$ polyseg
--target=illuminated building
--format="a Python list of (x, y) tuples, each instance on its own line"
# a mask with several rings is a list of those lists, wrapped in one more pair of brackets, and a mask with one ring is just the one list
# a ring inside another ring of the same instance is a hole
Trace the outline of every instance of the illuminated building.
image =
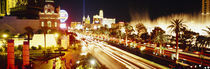
[(88, 24), (90, 24), (90, 18), (88, 14), (87, 19), (84, 15), (83, 18), (83, 25)]
[(16, 0), (0, 0), (0, 16), (10, 15), (11, 9), (12, 8), (16, 7), (16, 5), (18, 1)]
[(204, 23), (208, 22), (208, 21), (210, 17), (210, 0), (202, 0), (202, 23)]
[(205, 15), (209, 15), (210, 13), (210, 0), (202, 0), (202, 14)]
[(59, 14), (60, 8), (58, 8), (60, 7), (56, 8), (51, 4), (46, 4), (44, 7), (43, 11), (41, 12), (39, 12), (40, 21), (41, 27), (41, 28), (46, 29), (46, 28), (50, 31), (52, 29), (58, 29), (60, 27), (60, 23)]
[[(44, 3), (47, 5), (43, 5), (43, 7), (42, 11), (40, 11), (41, 9), (40, 7), (40, 10), (35, 9), (31, 10), (27, 10), (30, 9), (32, 9), (32, 7), (27, 7), (27, 2), (20, 2), (21, 6), (16, 5), (18, 6), (16, 7), (11, 9), (11, 14), (12, 16), (4, 16), (1, 20), (0, 18), (0, 23), (3, 25), (0, 25), (0, 29), (3, 30), (8, 30), (12, 33), (14, 34), (21, 33), (21, 34), (26, 32), (25, 31), (24, 28), (28, 26), (32, 27), (35, 31), (39, 30), (40, 29), (46, 27), (44, 28), (53, 29), (58, 29), (60, 25), (58, 24), (60, 24), (59, 15), (60, 8), (59, 7), (55, 8), (53, 4), (55, 3)], [(29, 17), (35, 17), (33, 18), (27, 18)], [(13, 16), (14, 15), (16, 15), (17, 13), (17, 16)], [(43, 2), (39, 2), (37, 3), (41, 3)], [(33, 15), (30, 15), (31, 13)], [(24, 9), (26, 10), (21, 10)], [(20, 15), (21, 17), (18, 16)], [(24, 19), (21, 18), (23, 17)], [(32, 0), (34, 1), (36, 0), (34, 0)], [(30, 14), (28, 14), (29, 12)], [(40, 0), (37, 0), (38, 1)]]
[(11, 9), (10, 14), (11, 12), (10, 16), (16, 16), (20, 19), (39, 19), (39, 11), (42, 10), (44, 5), (45, 5), (45, 1), (43, 0), (12, 0), (15, 1), (19, 1), (16, 3), (16, 7), (11, 8), (10, 11)]
[(113, 18), (103, 18), (102, 26), (103, 24), (103, 26), (107, 25), (108, 28), (111, 28), (111, 25), (115, 23), (115, 19)]
[(85, 24), (86, 20), (86, 18), (87, 17), (83, 16), (82, 24)]
[(100, 10), (99, 13), (99, 15), (102, 19), (103, 17), (103, 10)]
[(74, 29), (75, 29), (77, 25), (81, 24), (81, 22), (71, 22), (71, 28)]
[[(30, 42), (30, 47), (33, 46), (38, 47), (39, 45), (43, 47), (45, 46), (44, 39), (44, 34), (34, 34), (34, 35), (31, 41)], [(54, 34), (46, 34), (46, 46), (48, 47), (57, 46), (56, 37)]]
[(102, 24), (102, 26), (108, 25), (106, 26), (109, 28), (111, 28), (111, 25), (114, 24), (115, 24), (116, 20), (115, 18), (104, 18), (103, 10), (100, 10), (99, 13), (99, 15), (94, 15), (93, 18), (93, 24)]
[(90, 19), (89, 15), (88, 15), (85, 21), (86, 24), (90, 24)]
[(94, 15), (93, 18), (93, 24), (102, 24), (103, 16), (103, 10), (100, 10), (99, 13), (99, 15)]

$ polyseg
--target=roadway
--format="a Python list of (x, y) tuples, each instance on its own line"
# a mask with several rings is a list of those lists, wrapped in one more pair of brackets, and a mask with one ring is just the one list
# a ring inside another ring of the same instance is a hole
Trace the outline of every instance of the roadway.
[(100, 62), (110, 69), (139, 69), (166, 69), (167, 67), (161, 65), (145, 59), (137, 56), (133, 54), (129, 53), (125, 51), (110, 45), (103, 41), (94, 40), (94, 39), (88, 36), (86, 36), (82, 37), (87, 39), (85, 40), (80, 40), (83, 42), (83, 46), (85, 46), (87, 50), (86, 51), (90, 53), (100, 61), (98, 62)]

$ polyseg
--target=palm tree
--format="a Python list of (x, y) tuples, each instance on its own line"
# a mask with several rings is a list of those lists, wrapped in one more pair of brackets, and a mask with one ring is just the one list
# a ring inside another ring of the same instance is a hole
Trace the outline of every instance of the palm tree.
[(203, 28), (203, 30), (207, 32), (210, 37), (210, 26), (208, 27), (207, 25), (207, 29), (209, 30), (204, 30)]
[(107, 25), (103, 26), (105, 27), (101, 27), (101, 33), (107, 36), (110, 34), (109, 29)]
[(114, 28), (110, 28), (109, 31), (109, 36), (119, 38), (121, 38), (121, 34), (120, 27), (118, 26)]
[[(208, 46), (210, 46), (210, 37), (204, 36), (198, 36), (197, 41), (196, 39), (196, 43), (197, 47), (201, 49), (200, 59), (201, 58), (202, 59), (204, 54), (205, 48)], [(198, 44), (199, 42), (199, 46)], [(202, 66), (202, 63), (201, 64)]]
[(162, 44), (167, 42), (167, 39), (165, 34), (164, 36), (165, 33), (166, 32), (159, 27), (155, 27), (155, 28), (152, 33), (154, 33), (152, 35), (154, 36), (152, 40), (153, 42), (157, 43), (158, 47), (159, 45), (160, 50), (160, 54), (162, 54)]
[(176, 64), (179, 58), (179, 53), (178, 48), (179, 48), (178, 44), (178, 40), (179, 34), (181, 28), (186, 27), (185, 23), (184, 25), (183, 22), (184, 24), (183, 19), (172, 19), (171, 23), (172, 24), (167, 27), (172, 29), (173, 30), (171, 31), (176, 33)]
[(207, 32), (208, 34), (208, 36), (199, 36), (198, 37), (196, 41), (197, 45), (199, 42), (199, 46), (197, 46), (201, 48), (201, 59), (202, 57), (202, 56), (204, 53), (205, 48), (209, 46), (210, 46), (210, 37), (207, 37), (210, 36), (210, 27), (207, 27), (208, 30), (204, 30), (203, 28), (203, 30)]
[(33, 34), (33, 29), (29, 26), (24, 28), (26, 31), (27, 37), (28, 35), (27, 39), (30, 44), (30, 39)]
[(142, 34), (147, 32), (147, 31), (146, 27), (141, 23), (138, 23), (136, 26), (136, 28), (138, 32), (138, 33), (139, 38)]
[(133, 30), (133, 27), (127, 23), (125, 23), (124, 27), (125, 25), (125, 30), (126, 34), (125, 32), (126, 38), (126, 47), (127, 45), (128, 34), (129, 36)]
[(46, 36), (48, 28), (49, 27), (44, 27), (42, 28), (44, 35), (44, 46), (46, 50), (46, 44), (47, 46), (46, 40)]

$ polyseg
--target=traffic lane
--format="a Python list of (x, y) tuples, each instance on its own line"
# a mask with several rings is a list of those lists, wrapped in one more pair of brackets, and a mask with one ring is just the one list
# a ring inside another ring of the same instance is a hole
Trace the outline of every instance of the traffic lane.
[(117, 60), (123, 64), (126, 64), (124, 65), (129, 67), (127, 68), (140, 68), (149, 69), (153, 69), (156, 67), (153, 67), (142, 62), (131, 57), (126, 55), (127, 54), (122, 53), (118, 53), (120, 52), (115, 50), (112, 49), (112, 50), (107, 46), (104, 45), (102, 41), (102, 43), (98, 41), (91, 41), (93, 45), (94, 43), (95, 45), (90, 46), (93, 48), (93, 46), (95, 47), (99, 47), (107, 54), (111, 57), (115, 59), (116, 60)]
[[(112, 69), (126, 69), (126, 67), (112, 58), (104, 53), (104, 52), (99, 49), (100, 48), (94, 47), (96, 48), (90, 48), (88, 49), (93, 51), (89, 51), (95, 58), (99, 60), (99, 62), (106, 66), (107, 68)], [(90, 45), (90, 47), (91, 47), (91, 46)]]
[[(107, 46), (106, 44), (102, 44), (105, 45), (102, 47), (106, 47), (106, 49), (118, 56), (126, 60), (131, 63), (134, 63), (134, 65), (137, 65), (143, 68), (147, 69), (150, 68), (148, 69), (162, 68), (166, 68), (166, 67), (158, 65), (159, 64), (154, 64), (154, 62), (148, 61), (146, 63), (146, 60), (142, 59), (139, 57), (134, 56), (129, 53), (125, 53), (125, 51), (119, 49), (112, 46)], [(142, 61), (143, 60), (145, 61)]]
[[(110, 56), (110, 57), (115, 58), (116, 61), (116, 57), (119, 61), (120, 62), (124, 62), (121, 64), (127, 64), (125, 66), (129, 65), (128, 66), (128, 67), (135, 68), (141, 68), (150, 69), (154, 69), (155, 67), (149, 65), (144, 63), (144, 62), (137, 60), (133, 58), (132, 57), (118, 51), (112, 49), (112, 51), (108, 46), (104, 46), (107, 44), (105, 44), (101, 41), (88, 40), (88, 42), (91, 42), (91, 44), (96, 44), (94, 45), (89, 46), (92, 48), (99, 47), (99, 45), (101, 49), (105, 51), (104, 52)], [(109, 52), (111, 53), (106, 53)], [(122, 55), (119, 55), (120, 54)]]

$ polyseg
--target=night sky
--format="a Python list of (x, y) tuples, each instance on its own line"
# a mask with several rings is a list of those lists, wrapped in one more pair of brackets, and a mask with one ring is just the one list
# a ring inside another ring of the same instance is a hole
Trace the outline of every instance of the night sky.
[[(130, 13), (134, 12), (143, 13), (148, 12), (150, 16), (151, 19), (154, 19), (160, 16), (164, 16), (176, 13), (199, 13), (201, 9), (201, 4), (202, 0), (86, 0), (86, 15), (90, 15), (91, 19), (93, 15), (98, 14), (99, 10), (102, 9), (104, 10), (104, 17), (111, 18), (116, 18), (118, 22), (119, 21), (123, 21), (128, 22), (131, 20)], [(75, 21), (80, 21), (82, 20), (83, 0), (60, 0), (61, 9), (65, 9), (69, 13), (70, 19), (69, 17), (68, 22)]]

